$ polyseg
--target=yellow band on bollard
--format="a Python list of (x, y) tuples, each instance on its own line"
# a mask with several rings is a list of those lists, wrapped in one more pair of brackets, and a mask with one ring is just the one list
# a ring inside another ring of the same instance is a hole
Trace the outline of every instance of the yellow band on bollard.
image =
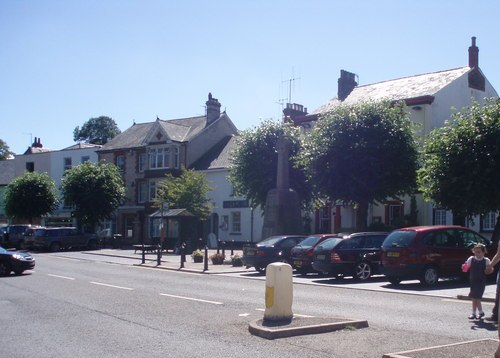
[(266, 308), (270, 308), (273, 307), (274, 303), (274, 287), (272, 287), (266, 286), (265, 297)]

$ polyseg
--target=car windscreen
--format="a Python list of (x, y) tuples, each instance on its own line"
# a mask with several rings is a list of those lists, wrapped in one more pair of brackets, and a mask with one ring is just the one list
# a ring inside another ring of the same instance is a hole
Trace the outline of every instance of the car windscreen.
[(340, 238), (330, 238), (328, 239), (327, 239), (317, 246), (316, 249), (321, 250), (328, 250), (333, 249), (336, 245), (342, 241), (342, 239)]
[(386, 249), (389, 248), (404, 248), (408, 247), (412, 240), (416, 235), (416, 231), (411, 230), (405, 231), (397, 230), (389, 234), (383, 242), (382, 247)]
[(321, 238), (320, 236), (309, 236), (298, 244), (299, 246), (304, 247), (310, 247), (314, 246), (318, 243)]
[(284, 238), (281, 236), (272, 236), (274, 237), (270, 237), (258, 243), (258, 245), (265, 246), (272, 246), (276, 244), (278, 242)]
[(0, 253), (7, 253), (7, 249), (6, 251), (4, 248), (0, 247)]

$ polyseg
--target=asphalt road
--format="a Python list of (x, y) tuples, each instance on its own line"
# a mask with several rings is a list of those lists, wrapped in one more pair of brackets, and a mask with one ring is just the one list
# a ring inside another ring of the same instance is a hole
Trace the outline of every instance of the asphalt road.
[[(263, 316), (265, 286), (263, 281), (222, 275), (202, 275), (135, 267), (128, 264), (98, 262), (90, 258), (82, 259), (55, 254), (38, 254), (36, 271), (24, 275), (0, 278), (0, 323), (2, 330), (0, 337), (0, 357), (230, 357), (238, 356), (269, 357), (380, 357), (386, 353), (484, 338), (497, 338), (496, 325), (466, 320), (470, 310), (469, 302), (430, 296), (408, 295), (354, 289), (347, 287), (331, 287), (320, 285), (294, 285), (294, 313), (318, 317), (339, 317), (368, 320), (369, 328), (281, 339), (270, 341), (250, 335), (248, 331), (248, 323)], [(491, 310), (491, 304), (484, 304), (487, 311)]]

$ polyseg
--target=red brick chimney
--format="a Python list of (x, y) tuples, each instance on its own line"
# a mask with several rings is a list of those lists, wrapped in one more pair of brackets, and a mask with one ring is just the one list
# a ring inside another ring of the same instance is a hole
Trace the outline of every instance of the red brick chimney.
[(472, 37), (472, 44), (469, 48), (468, 50), (469, 56), (469, 67), (472, 68), (478, 68), (478, 56), (479, 50), (477, 46), (476, 45), (476, 37)]

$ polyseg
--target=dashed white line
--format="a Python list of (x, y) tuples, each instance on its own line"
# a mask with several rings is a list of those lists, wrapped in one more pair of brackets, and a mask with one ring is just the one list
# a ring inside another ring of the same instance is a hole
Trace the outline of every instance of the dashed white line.
[(108, 287), (120, 289), (127, 290), (133, 290), (133, 288), (119, 286), (108, 284), (97, 282), (92, 281), (89, 283), (96, 285), (98, 285)]
[(47, 274), (48, 276), (58, 278), (69, 280), (75, 280), (75, 278), (64, 276), (57, 275), (53, 274)]
[(182, 299), (186, 300), (195, 301), (199, 302), (212, 304), (217, 305), (223, 305), (223, 303), (221, 302), (207, 300), (181, 296), (174, 295), (161, 293), (160, 295), (163, 296), (174, 298)]

